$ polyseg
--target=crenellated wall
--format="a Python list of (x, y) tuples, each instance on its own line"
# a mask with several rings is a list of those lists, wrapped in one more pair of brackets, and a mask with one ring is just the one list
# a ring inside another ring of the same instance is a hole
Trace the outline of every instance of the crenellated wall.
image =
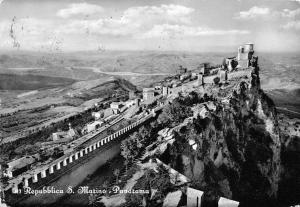
[(240, 78), (244, 76), (247, 76), (249, 79), (251, 76), (251, 74), (253, 70), (252, 68), (248, 68), (246, 69), (240, 70), (233, 72), (227, 74), (228, 80), (230, 80)]
[(246, 76), (249, 78), (251, 77), (252, 69), (253, 68), (248, 68), (242, 70), (231, 72), (227, 73), (229, 72), (222, 71), (219, 73), (215, 75), (211, 75), (202, 77), (200, 82), (197, 80), (193, 81), (183, 84), (180, 86), (172, 88), (169, 88), (165, 89), (165, 91), (163, 95), (165, 96), (173, 94), (178, 94), (178, 93), (183, 91), (188, 88), (198, 87), (199, 86), (205, 84), (214, 84), (214, 79), (218, 77), (220, 78), (220, 81), (226, 81), (231, 80), (245, 76)]
[(213, 84), (214, 83), (214, 79), (217, 77), (219, 77), (219, 75), (210, 75), (212, 76), (207, 76), (203, 77), (203, 83), (206, 84)]

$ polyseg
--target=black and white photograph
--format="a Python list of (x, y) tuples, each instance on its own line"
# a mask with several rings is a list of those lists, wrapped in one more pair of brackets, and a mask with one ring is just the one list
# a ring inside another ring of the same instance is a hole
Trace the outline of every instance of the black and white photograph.
[(300, 207), (300, 0), (0, 0), (0, 207)]

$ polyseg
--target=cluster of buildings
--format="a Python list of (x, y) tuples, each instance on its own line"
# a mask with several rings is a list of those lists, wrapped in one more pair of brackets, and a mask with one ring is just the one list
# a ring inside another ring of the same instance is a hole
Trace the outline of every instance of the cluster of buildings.
[(52, 134), (52, 141), (64, 140), (69, 141), (74, 139), (78, 134), (72, 127), (70, 123), (69, 124), (69, 130), (67, 131), (60, 131), (53, 133)]
[(8, 168), (4, 169), (4, 176), (11, 178), (21, 174), (24, 172), (25, 172), (30, 169), (31, 166), (35, 163), (40, 160), (40, 155), (38, 154), (34, 154), (36, 155), (27, 156), (16, 159), (8, 163), (7, 162), (7, 167)]
[(180, 87), (183, 88), (191, 83), (195, 86), (200, 86), (204, 84), (210, 84), (222, 82), (226, 82), (230, 73), (240, 70), (242, 71), (251, 67), (257, 67), (257, 58), (254, 54), (254, 46), (252, 43), (248, 43), (243, 45), (238, 48), (238, 52), (236, 57), (226, 58), (222, 65), (212, 65), (209, 63), (203, 63), (194, 70), (189, 70), (180, 65), (177, 71), (175, 76), (166, 78), (161, 84), (156, 86), (153, 88), (144, 88), (143, 93), (143, 100), (150, 102), (157, 99), (158, 95), (167, 96), (170, 94), (175, 93), (182, 90), (176, 90)]
[(31, 167), (35, 165), (39, 162), (41, 162), (41, 156), (47, 154), (52, 154), (55, 150), (53, 149), (63, 147), (62, 144), (67, 143), (77, 138), (79, 135), (76, 130), (72, 127), (70, 123), (69, 124), (69, 129), (66, 131), (62, 131), (60, 130), (54, 133), (50, 136), (50, 141), (41, 143), (41, 149), (44, 153), (39, 153), (32, 155), (27, 155), (9, 162), (5, 168), (4, 167), (4, 171), (3, 175), (7, 177), (12, 178), (17, 176), (31, 169)]
[[(100, 111), (96, 112), (92, 112), (92, 116), (94, 117), (94, 121), (86, 124), (83, 128), (81, 132), (82, 135), (90, 133), (98, 129), (110, 120), (116, 117), (127, 110), (136, 106), (138, 107), (140, 104), (140, 99), (136, 99), (132, 100), (133, 99), (123, 102), (112, 102), (109, 107)], [(59, 130), (51, 134), (48, 141), (42, 143), (42, 148), (45, 152), (50, 150), (52, 152), (56, 148), (62, 148), (63, 154), (65, 154), (68, 150), (63, 148), (66, 147), (66, 143), (70, 143), (73, 140), (77, 139), (81, 135), (69, 124), (69, 129), (65, 131)], [(8, 166), (5, 169), (4, 176), (11, 178), (15, 177), (31, 169), (31, 167), (41, 160), (40, 158), (40, 154), (35, 154), (37, 155), (25, 156), (7, 163)]]
[(227, 58), (225, 60), (225, 64), (224, 66), (229, 72), (237, 68), (247, 68), (251, 66), (255, 67), (256, 66), (258, 57), (256, 56), (254, 56), (254, 44), (252, 43), (248, 43), (243, 45), (238, 48), (238, 52), (237, 57), (233, 57)]
[(110, 108), (112, 109), (114, 114), (118, 114), (123, 112), (127, 109), (135, 105), (135, 106), (139, 106), (140, 102), (140, 100), (138, 99), (133, 99), (135, 100), (130, 99), (124, 102), (113, 102), (110, 104)]
[(129, 109), (134, 106), (139, 106), (140, 100), (138, 99), (133, 99), (135, 100), (130, 99), (129, 100), (122, 102), (124, 101), (118, 102), (113, 102), (111, 103), (109, 108), (97, 112), (93, 112), (92, 115), (94, 117), (94, 121), (86, 124), (84, 128), (82, 130), (82, 134), (87, 134), (98, 129), (104, 125), (106, 123), (113, 118)]

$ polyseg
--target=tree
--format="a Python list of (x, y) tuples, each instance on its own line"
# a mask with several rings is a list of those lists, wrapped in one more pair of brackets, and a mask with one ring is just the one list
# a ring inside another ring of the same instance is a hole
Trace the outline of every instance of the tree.
[(120, 145), (121, 149), (121, 154), (126, 160), (130, 161), (132, 157), (131, 156), (130, 146), (129, 146), (130, 144), (129, 139), (126, 139), (121, 142), (121, 147)]
[(163, 110), (163, 112), (159, 115), (158, 120), (159, 123), (165, 125), (163, 126), (168, 126), (173, 127), (177, 125), (182, 122), (185, 118), (190, 117), (192, 114), (191, 108), (187, 106), (182, 103), (181, 103), (180, 99), (176, 98), (172, 103), (172, 104), (167, 105)]
[(136, 135), (131, 135), (130, 137), (126, 139), (121, 142), (121, 155), (130, 162), (136, 157), (138, 153), (138, 149), (137, 142), (135, 136)]
[(115, 169), (113, 173), (116, 177), (116, 185), (119, 181), (120, 170), (119, 169)]
[[(171, 121), (169, 116), (168, 113), (169, 110), (165, 109), (163, 109), (163, 112), (159, 115), (157, 120), (159, 124), (164, 125), (162, 126), (166, 126), (170, 125)], [(168, 107), (170, 106), (165, 106)]]
[(137, 133), (137, 138), (140, 143), (141, 143), (141, 147), (139, 148), (142, 148), (149, 144), (150, 138), (150, 130), (144, 126), (142, 126), (139, 130), (138, 135)]
[(156, 120), (150, 123), (151, 129), (154, 129), (158, 127), (158, 122)]
[[(159, 172), (158, 173), (152, 170), (153, 169), (146, 170), (144, 176), (138, 180), (134, 187), (132, 188), (137, 189), (141, 189), (148, 190), (150, 194), (128, 194), (125, 198), (128, 203), (132, 206), (145, 206), (150, 207), (156, 205), (157, 205), (156, 200), (161, 200), (163, 199), (170, 190), (172, 186), (169, 174), (167, 170), (163, 168), (159, 168)], [(152, 197), (152, 192), (155, 188), (155, 192), (156, 191), (155, 195), (156, 201)]]
[(220, 82), (220, 78), (219, 77), (215, 77), (213, 80), (215, 84), (218, 84)]
[(114, 133), (114, 132), (115, 131), (110, 128), (109, 128), (105, 131), (107, 131), (107, 135), (110, 135)]
[(125, 172), (127, 175), (129, 161), (128, 161), (126, 158), (124, 162), (125, 166)]
[(29, 144), (27, 145), (23, 145), (19, 146), (16, 150), (15, 148), (15, 153), (18, 154), (24, 155), (24, 154), (28, 155), (26, 154), (32, 154), (37, 152), (39, 148), (36, 147), (36, 146)]
[(89, 199), (88, 205), (95, 206), (97, 206), (96, 202), (97, 204), (97, 200), (98, 196), (95, 194), (91, 193), (90, 195), (89, 193), (88, 201)]

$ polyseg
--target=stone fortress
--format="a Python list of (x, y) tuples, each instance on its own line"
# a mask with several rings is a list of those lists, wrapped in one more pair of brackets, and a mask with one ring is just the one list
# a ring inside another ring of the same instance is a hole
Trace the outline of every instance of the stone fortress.
[(185, 93), (193, 90), (207, 84), (211, 84), (224, 83), (231, 80), (241, 77), (246, 77), (250, 78), (253, 71), (257, 65), (258, 57), (254, 55), (254, 44), (248, 43), (243, 45), (238, 48), (238, 52), (236, 57), (226, 58), (223, 65), (213, 67), (208, 63), (204, 63), (199, 67), (195, 70), (190, 71), (180, 65), (176, 75), (168, 78), (159, 84), (154, 86), (153, 88), (143, 88), (143, 100), (147, 102), (147, 103), (151, 103), (163, 97), (167, 97), (176, 96), (180, 92)]

